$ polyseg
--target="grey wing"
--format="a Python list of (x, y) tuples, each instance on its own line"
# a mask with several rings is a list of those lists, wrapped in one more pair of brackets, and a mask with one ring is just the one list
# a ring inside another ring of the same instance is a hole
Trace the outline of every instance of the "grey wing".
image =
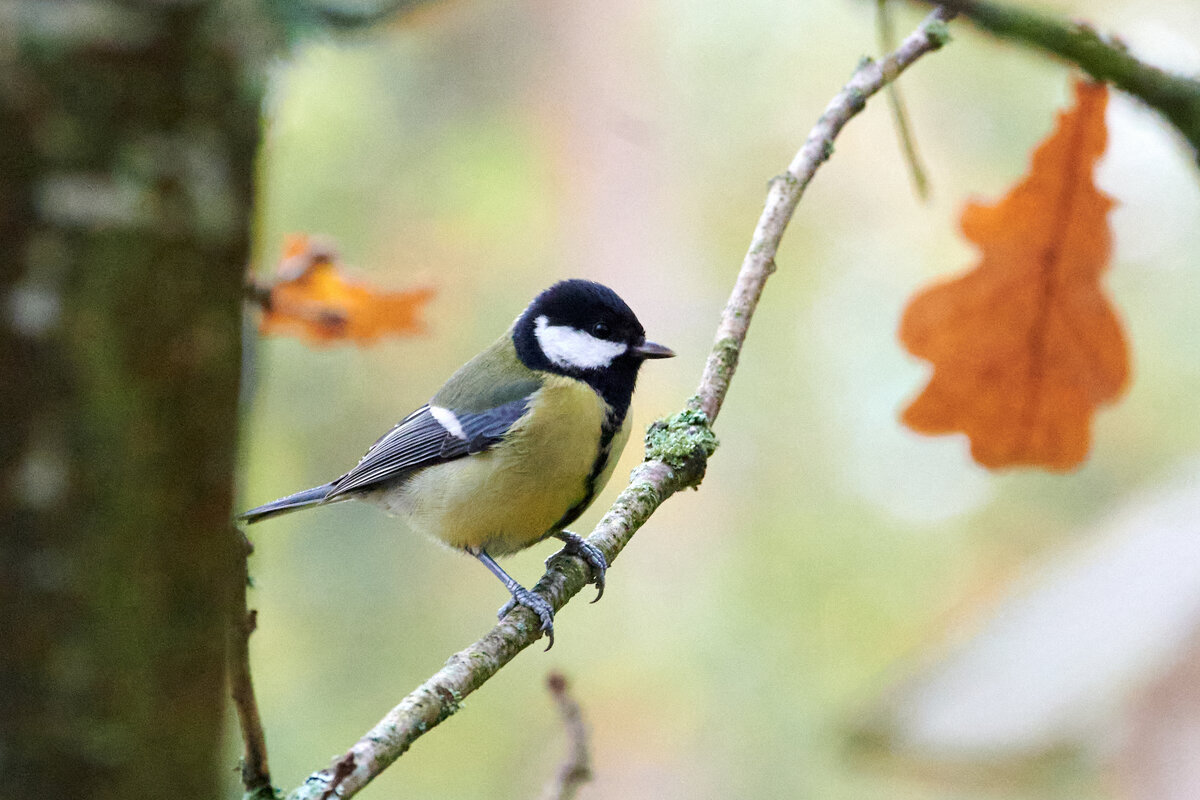
[(530, 400), (528, 396), (481, 412), (468, 412), (423, 406), (412, 413), (376, 442), (353, 469), (335, 481), (326, 501), (348, 493), (398, 478), (417, 469), (454, 460), (485, 451), (499, 442), (516, 421), (528, 411)]

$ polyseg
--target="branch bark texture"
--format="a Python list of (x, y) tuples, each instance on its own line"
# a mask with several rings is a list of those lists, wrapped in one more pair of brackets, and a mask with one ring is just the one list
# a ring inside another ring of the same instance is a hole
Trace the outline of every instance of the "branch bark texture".
[[(667, 498), (681, 489), (698, 485), (717, 442), (710, 429), (724, 402), (754, 312), (766, 281), (775, 269), (774, 258), (787, 225), (806, 186), (832, 151), (832, 142), (845, 124), (863, 109), (867, 100), (923, 55), (939, 48), (947, 39), (945, 23), (953, 15), (938, 8), (882, 62), (864, 61), (829, 105), (784, 174), (773, 180), (765, 205), (731, 295), (722, 314), (697, 393), (683, 412), (652, 425), (646, 439), (646, 460), (635, 469), (628, 484), (588, 538), (612, 563), (636, 531)], [(290, 800), (318, 800), (351, 797), (400, 756), (422, 735), (456, 712), (464, 698), (477, 689), (540, 635), (536, 615), (518, 606), (481, 639), (450, 657), (445, 666), (413, 691), (330, 767), (315, 773), (290, 795)], [(590, 574), (582, 561), (573, 557), (556, 558), (534, 588), (558, 610), (585, 586)]]
[(1200, 166), (1200, 80), (1171, 73), (1148, 64), (1131, 55), (1119, 41), (1102, 35), (1085, 23), (1065, 20), (1042, 13), (983, 0), (950, 0), (941, 4), (963, 14), (979, 27), (993, 34), (1044, 51), (1074, 64), (1097, 80), (1107, 82), (1138, 98), (1157, 111), (1184, 136), (1191, 146), (1195, 158)]

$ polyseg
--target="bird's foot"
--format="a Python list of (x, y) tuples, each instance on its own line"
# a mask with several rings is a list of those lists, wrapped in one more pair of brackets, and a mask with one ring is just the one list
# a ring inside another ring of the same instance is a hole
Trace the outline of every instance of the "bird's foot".
[(554, 645), (554, 635), (553, 624), (554, 610), (550, 603), (540, 595), (518, 585), (511, 590), (512, 598), (498, 611), (498, 616), (501, 620), (518, 605), (526, 607), (537, 614), (541, 621), (540, 631), (545, 632), (548, 640), (547, 651)]
[(597, 595), (591, 602), (596, 603), (604, 594), (606, 572), (608, 567), (607, 559), (601, 551), (578, 535), (565, 530), (555, 535), (565, 543), (564, 548), (546, 560), (547, 566), (554, 557), (561, 555), (568, 555), (575, 556), (581, 559), (590, 567), (592, 575), (591, 582), (597, 586)]

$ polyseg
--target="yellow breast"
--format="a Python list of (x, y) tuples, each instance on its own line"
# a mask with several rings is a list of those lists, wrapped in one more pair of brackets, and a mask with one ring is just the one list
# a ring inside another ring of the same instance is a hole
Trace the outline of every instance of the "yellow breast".
[[(546, 537), (569, 509), (587, 496), (589, 477), (596, 462), (606, 408), (600, 397), (587, 384), (564, 377), (549, 376), (530, 402), (530, 408), (500, 444), (485, 452), (422, 470), (382, 500), (390, 508), (406, 517), (412, 527), (457, 548), (484, 549), (494, 556), (522, 549)], [(626, 424), (613, 440), (607, 465), (594, 483), (596, 493), (607, 480), (629, 434)]]

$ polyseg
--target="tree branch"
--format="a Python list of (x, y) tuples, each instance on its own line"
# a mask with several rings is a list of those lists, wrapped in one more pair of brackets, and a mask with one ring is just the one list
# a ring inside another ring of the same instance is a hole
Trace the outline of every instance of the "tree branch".
[(960, 12), (981, 28), (995, 35), (1013, 40), (1062, 58), (1076, 65), (1097, 80), (1107, 82), (1136, 97), (1157, 111), (1184, 136), (1191, 146), (1195, 158), (1200, 164), (1200, 81), (1168, 72), (1148, 64), (1131, 55), (1120, 41), (1112, 37), (1104, 37), (1086, 23), (1064, 20), (1048, 15), (984, 0), (949, 0), (940, 4)]
[[(865, 101), (923, 55), (939, 48), (947, 40), (946, 21), (954, 15), (938, 8), (883, 62), (862, 61), (844, 88), (834, 97), (785, 173), (772, 181), (765, 207), (722, 317), (697, 393), (683, 412), (652, 425), (646, 440), (646, 460), (635, 469), (628, 485), (588, 538), (612, 563), (642, 524), (672, 493), (701, 482), (708, 457), (717, 447), (710, 426), (720, 411), (755, 309), (767, 278), (775, 270), (774, 257), (785, 229), (804, 190), (820, 165), (832, 154), (833, 140), (845, 124), (865, 107)], [(463, 699), (482, 685), (540, 635), (538, 618), (525, 607), (517, 607), (480, 640), (450, 657), (445, 666), (406, 697), (329, 768), (315, 773), (290, 795), (291, 800), (314, 800), (330, 796), (349, 799), (405, 752), (416, 739), (457, 711)], [(534, 588), (558, 610), (587, 584), (589, 571), (582, 561), (574, 557), (552, 558), (549, 568)]]
[(540, 800), (572, 800), (577, 794), (580, 787), (592, 778), (589, 755), (587, 730), (579, 704), (569, 693), (566, 679), (561, 673), (553, 672), (548, 677), (548, 687), (562, 718), (568, 746), (567, 756), (555, 776), (546, 786)]

